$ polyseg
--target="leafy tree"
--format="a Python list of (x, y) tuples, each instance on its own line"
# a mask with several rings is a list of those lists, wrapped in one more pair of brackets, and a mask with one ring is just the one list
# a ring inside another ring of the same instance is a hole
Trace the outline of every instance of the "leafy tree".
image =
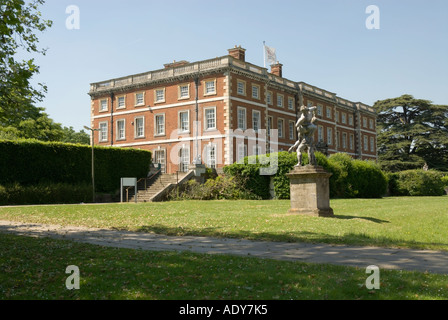
[(390, 171), (398, 171), (412, 169), (421, 168), (426, 164), (431, 168), (442, 170), (448, 170), (448, 106), (442, 105), (435, 105), (430, 100), (416, 99), (411, 95), (406, 94), (400, 97), (378, 101), (373, 105), (378, 113), (378, 146), (379, 162), (383, 169)]
[(61, 140), (60, 139), (61, 142), (72, 143), (84, 144), (89, 145), (90, 143), (90, 136), (83, 130), (76, 132), (71, 126), (69, 127), (64, 127), (63, 130), (63, 136)]
[(84, 132), (75, 132), (72, 127), (66, 128), (55, 122), (44, 112), (44, 108), (36, 107), (35, 104), (42, 101), (47, 90), (46, 85), (38, 84), (36, 88), (31, 85), (31, 80), (33, 76), (39, 73), (39, 67), (34, 63), (34, 59), (20, 61), (15, 58), (19, 52), (26, 52), (32, 54), (40, 54), (45, 55), (46, 50), (39, 48), (38, 32), (43, 32), (52, 25), (52, 21), (42, 19), (39, 7), (44, 4), (44, 0), (25, 1), (21, 0), (0, 0), (0, 139), (35, 139), (43, 141), (58, 141), (89, 144), (89, 136)]
[(22, 0), (0, 0), (0, 125), (5, 126), (17, 125), (20, 121), (28, 119), (35, 119), (39, 111), (34, 107), (34, 103), (42, 100), (47, 89), (44, 85), (38, 84), (39, 88), (35, 88), (30, 84), (31, 77), (39, 72), (39, 67), (34, 64), (34, 59), (17, 61), (15, 57), (19, 50), (31, 53), (45, 54), (45, 50), (38, 47), (38, 39), (35, 32), (42, 32), (52, 25), (52, 21), (42, 20), (41, 14), (38, 10), (39, 5), (43, 4), (45, 0), (35, 0), (27, 4)]

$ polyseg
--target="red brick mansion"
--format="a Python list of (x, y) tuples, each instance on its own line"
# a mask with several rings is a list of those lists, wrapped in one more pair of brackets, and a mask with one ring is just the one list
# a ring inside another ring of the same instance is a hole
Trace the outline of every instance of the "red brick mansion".
[(306, 83), (293, 81), (282, 77), (282, 64), (278, 63), (271, 66), (270, 70), (245, 61), (245, 49), (236, 47), (228, 50), (227, 55), (212, 59), (192, 63), (185, 61), (168, 63), (162, 69), (91, 84), (89, 95), (91, 96), (91, 127), (97, 129), (94, 139), (95, 145), (138, 148), (152, 151), (155, 163), (160, 163), (165, 172), (186, 171), (189, 165), (200, 156), (202, 163), (219, 170), (224, 166), (237, 161), (246, 155), (261, 154), (277, 150), (287, 150), (297, 141), (295, 124), (300, 106), (305, 105), (317, 106), (317, 127), (315, 138), (318, 151), (328, 154), (344, 151), (355, 158), (376, 160), (377, 156), (376, 133), (376, 113), (370, 106), (342, 98), (333, 93)]

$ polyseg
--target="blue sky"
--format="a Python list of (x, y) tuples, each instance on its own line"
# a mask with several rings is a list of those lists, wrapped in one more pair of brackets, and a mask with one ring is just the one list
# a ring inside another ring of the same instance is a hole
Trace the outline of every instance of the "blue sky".
[[(283, 76), (293, 81), (303, 81), (335, 93), (344, 98), (373, 105), (375, 101), (407, 94), (439, 104), (448, 104), (448, 0), (317, 0), (309, 1), (295, 0), (259, 1), (249, 0), (79, 0), (47, 0), (41, 10), (44, 18), (54, 21), (53, 27), (39, 36), (41, 46), (49, 49), (46, 56), (35, 56), (40, 72), (34, 80), (48, 85), (48, 92), (44, 101), (40, 104), (55, 121), (79, 130), (90, 123), (90, 98), (88, 94), (90, 83), (163, 68), (163, 64), (177, 60), (198, 61), (225, 55), (235, 44), (246, 48), (246, 61), (263, 66), (263, 42), (277, 50), (277, 58), (283, 65)], [(72, 30), (66, 29), (66, 7), (76, 5), (80, 11), (80, 29)], [(366, 19), (371, 15), (365, 12), (368, 5), (376, 5), (380, 12), (380, 29), (367, 30)]]

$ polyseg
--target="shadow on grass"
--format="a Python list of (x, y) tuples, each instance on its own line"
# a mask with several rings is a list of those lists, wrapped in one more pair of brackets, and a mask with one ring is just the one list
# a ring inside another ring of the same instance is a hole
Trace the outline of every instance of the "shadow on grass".
[[(255, 232), (246, 230), (230, 231), (223, 231), (222, 228), (216, 228), (212, 227), (200, 229), (196, 229), (180, 227), (169, 227), (160, 225), (142, 226), (132, 231), (147, 233), (152, 233), (170, 236), (195, 236), (221, 238), (244, 239), (248, 240), (263, 241), (288, 242), (291, 243), (297, 242), (316, 243), (361, 246), (372, 246), (392, 248), (429, 249), (448, 251), (448, 244), (442, 243), (432, 243), (401, 239), (394, 239), (383, 237), (370, 236), (363, 233), (348, 233), (342, 236), (337, 236), (323, 233), (304, 231), (299, 231), (279, 233), (265, 232)], [(388, 223), (388, 221), (378, 219), (374, 219), (376, 223)], [(352, 217), (346, 216), (341, 219), (351, 219)]]
[(390, 221), (384, 220), (379, 219), (370, 217), (355, 216), (343, 215), (335, 215), (334, 218), (339, 219), (361, 219), (366, 220), (377, 223), (381, 224), (384, 223), (390, 223)]

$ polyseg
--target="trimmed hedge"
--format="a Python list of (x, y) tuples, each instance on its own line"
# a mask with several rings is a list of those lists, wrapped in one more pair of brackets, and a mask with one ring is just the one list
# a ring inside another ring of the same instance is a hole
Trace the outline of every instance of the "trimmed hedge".
[[(0, 141), (0, 185), (10, 185), (16, 183), (24, 186), (37, 185), (41, 183), (59, 183), (75, 185), (82, 184), (91, 184), (91, 146), (55, 142), (42, 142), (29, 140), (21, 141)], [(95, 189), (99, 192), (114, 192), (119, 189), (121, 177), (146, 177), (151, 160), (151, 152), (143, 150), (96, 146), (94, 150), (95, 156)]]
[[(317, 163), (333, 175), (330, 178), (330, 197), (333, 198), (381, 198), (387, 191), (387, 177), (376, 164), (370, 161), (357, 160), (352, 158), (346, 154), (337, 154), (333, 155), (328, 158), (320, 152), (315, 153)], [(247, 178), (244, 188), (251, 191), (264, 199), (269, 198), (269, 192), (270, 176), (260, 176), (259, 169), (264, 166), (258, 162), (258, 157), (245, 157), (245, 164), (234, 164), (224, 167), (224, 173), (232, 175)], [(273, 177), (274, 188), (276, 197), (280, 199), (289, 199), (290, 195), (290, 184), (289, 179), (286, 175), (297, 163), (297, 157), (295, 153), (279, 152), (280, 153), (270, 155), (277, 156), (277, 160), (272, 163), (277, 165), (277, 171)], [(309, 164), (307, 154), (304, 154), (302, 164), (304, 165)], [(248, 164), (248, 163), (256, 162), (256, 164)]]
[(416, 169), (412, 170), (408, 170), (389, 174), (389, 191), (392, 196), (440, 196), (445, 194), (445, 187), (446, 183), (443, 173), (435, 170), (431, 170), (425, 171), (421, 169)]
[(23, 186), (16, 183), (15, 184), (4, 186), (0, 185), (0, 205), (8, 205), (53, 204), (61, 204), (84, 203), (92, 201), (92, 184), (81, 184), (73, 185), (61, 183), (40, 183), (39, 185)]

